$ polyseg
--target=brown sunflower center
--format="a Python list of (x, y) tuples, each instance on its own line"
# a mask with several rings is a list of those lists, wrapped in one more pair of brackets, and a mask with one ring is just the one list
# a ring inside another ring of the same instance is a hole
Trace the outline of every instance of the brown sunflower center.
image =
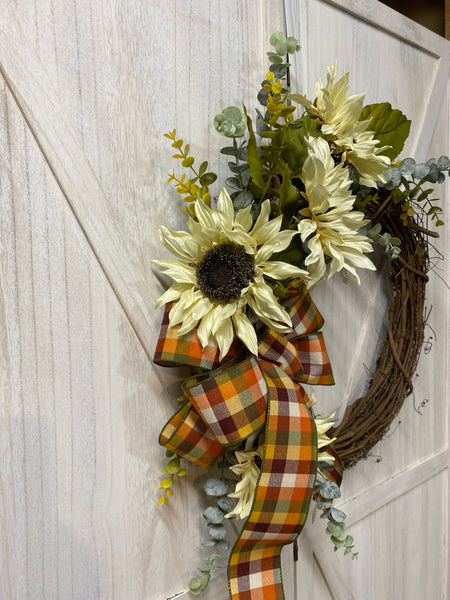
[(234, 243), (230, 242), (218, 245), (207, 251), (198, 264), (196, 273), (198, 284), (203, 294), (211, 300), (224, 303), (236, 300), (240, 297), (242, 291), (254, 279), (254, 257), (246, 253), (245, 248)]

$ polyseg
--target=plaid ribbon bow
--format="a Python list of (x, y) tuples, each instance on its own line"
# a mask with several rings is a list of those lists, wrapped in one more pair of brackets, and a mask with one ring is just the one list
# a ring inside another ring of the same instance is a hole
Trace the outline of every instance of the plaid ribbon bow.
[(300, 383), (331, 385), (334, 381), (322, 334), (323, 318), (304, 289), (300, 294), (292, 295), (287, 304), (293, 327), (293, 332), (283, 336), (268, 329), (259, 342), (259, 355), (239, 359), (242, 344), (234, 343), (224, 362), (220, 363), (218, 348), (210, 345), (202, 348), (195, 331), (187, 335), (178, 336), (178, 327), (169, 327), (169, 314), (172, 304), (166, 307), (154, 359), (156, 363), (165, 366), (189, 365), (203, 369), (205, 373), (188, 378), (183, 384), (183, 391), (187, 400), (164, 427), (160, 435), (160, 444), (200, 466), (211, 466), (229, 444), (246, 438), (264, 427), (264, 448), (260, 473), (251, 512), (231, 553), (228, 568), (230, 596), (232, 600), (284, 600), (280, 558), (281, 547), (297, 538), (306, 520), (316, 471), (317, 437), (314, 421), (306, 405), (307, 397)]

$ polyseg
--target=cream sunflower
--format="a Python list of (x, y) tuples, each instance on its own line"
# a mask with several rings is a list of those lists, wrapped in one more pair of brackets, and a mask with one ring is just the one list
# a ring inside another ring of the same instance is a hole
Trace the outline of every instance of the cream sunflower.
[(254, 224), (250, 212), (251, 206), (234, 213), (233, 203), (227, 191), (223, 188), (218, 200), (217, 208), (210, 208), (199, 198), (195, 203), (195, 219), (189, 218), (187, 225), (189, 232), (172, 230), (164, 226), (160, 228), (160, 239), (164, 246), (173, 253), (176, 259), (155, 261), (165, 273), (174, 279), (174, 284), (157, 300), (157, 307), (169, 302), (176, 302), (170, 311), (169, 320), (171, 326), (180, 325), (179, 333), (183, 335), (191, 331), (198, 325), (197, 334), (203, 347), (210, 343), (216, 343), (220, 350), (220, 360), (226, 355), (236, 334), (253, 354), (257, 354), (257, 338), (255, 330), (246, 313), (248, 305), (261, 321), (277, 332), (291, 331), (291, 322), (287, 313), (278, 302), (265, 276), (275, 280), (282, 280), (293, 277), (309, 278), (305, 271), (281, 261), (269, 260), (273, 253), (285, 250), (297, 231), (281, 230), (282, 216), (269, 220), (270, 200), (262, 202), (260, 213)]
[(385, 181), (384, 173), (390, 166), (390, 159), (380, 153), (387, 147), (378, 147), (379, 140), (375, 138), (374, 132), (368, 130), (369, 120), (359, 121), (366, 93), (349, 96), (349, 74), (345, 69), (340, 79), (335, 82), (337, 75), (337, 61), (333, 67), (327, 66), (327, 82), (325, 87), (320, 79), (316, 84), (316, 99), (313, 103), (303, 97), (295, 95), (294, 99), (304, 105), (312, 116), (318, 117), (322, 123), (321, 130), (332, 141), (336, 144), (337, 152), (342, 154), (342, 161), (352, 163), (359, 172), (361, 184), (376, 187), (376, 181)]
[(254, 498), (255, 492), (260, 470), (255, 461), (256, 457), (262, 458), (262, 446), (258, 450), (248, 451), (236, 451), (235, 454), (238, 463), (229, 469), (241, 477), (240, 481), (236, 484), (235, 492), (228, 494), (229, 497), (238, 499), (238, 502), (233, 510), (224, 516), (227, 518), (235, 517), (239, 519), (244, 519), (248, 517), (250, 513)]
[(349, 190), (350, 182), (347, 168), (341, 163), (335, 165), (328, 143), (324, 139), (308, 137), (306, 141), (310, 150), (303, 166), (301, 177), (305, 187), (304, 195), (308, 203), (308, 207), (300, 211), (301, 220), (298, 225), (302, 241), (307, 243), (310, 253), (304, 261), (311, 278), (307, 284), (310, 289), (324, 277), (326, 270), (326, 255), (330, 263), (329, 278), (342, 269), (346, 269), (359, 281), (355, 266), (374, 270), (376, 266), (363, 254), (372, 250), (370, 239), (358, 233), (359, 228), (367, 224), (363, 213), (353, 209), (355, 198)]

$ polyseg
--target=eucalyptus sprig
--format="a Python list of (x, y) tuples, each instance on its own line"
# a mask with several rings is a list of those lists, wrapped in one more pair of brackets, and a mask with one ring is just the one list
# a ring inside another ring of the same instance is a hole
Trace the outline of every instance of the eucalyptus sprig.
[(437, 227), (445, 225), (442, 219), (443, 209), (436, 203), (440, 200), (430, 197), (435, 188), (426, 186), (426, 184), (444, 183), (446, 171), (450, 177), (450, 159), (446, 156), (442, 156), (438, 159), (431, 158), (424, 163), (418, 163), (412, 158), (405, 158), (396, 166), (384, 174), (387, 182), (379, 186), (393, 191), (393, 202), (402, 206), (402, 222), (406, 226), (408, 218), (414, 216), (417, 211), (415, 207), (421, 207), (421, 211), (430, 217)]
[(230, 489), (230, 480), (223, 477), (211, 477), (205, 483), (203, 487), (204, 492), (208, 498), (214, 500), (215, 504), (207, 507), (203, 512), (203, 516), (207, 524), (210, 539), (202, 544), (205, 547), (214, 549), (212, 553), (206, 557), (205, 562), (202, 566), (197, 568), (200, 574), (192, 578), (189, 582), (189, 589), (195, 596), (205, 590), (211, 578), (211, 572), (214, 567), (221, 569), (223, 567), (216, 564), (216, 560), (227, 557), (231, 547), (230, 543), (225, 537), (227, 532), (223, 524), (226, 514), (234, 508), (235, 504), (235, 500), (227, 495)]
[[(347, 534), (345, 523), (346, 516), (344, 512), (332, 506), (335, 499), (341, 496), (340, 487), (326, 476), (327, 470), (327, 464), (321, 463), (321, 472), (316, 475), (313, 491), (313, 498), (316, 502), (319, 509), (323, 510), (321, 517), (329, 520), (326, 531), (330, 537), (334, 547), (335, 553), (339, 548), (344, 548), (344, 555), (350, 554), (352, 559), (357, 558), (358, 553), (353, 552), (354, 545), (352, 536)], [(333, 467), (331, 462), (329, 468)]]

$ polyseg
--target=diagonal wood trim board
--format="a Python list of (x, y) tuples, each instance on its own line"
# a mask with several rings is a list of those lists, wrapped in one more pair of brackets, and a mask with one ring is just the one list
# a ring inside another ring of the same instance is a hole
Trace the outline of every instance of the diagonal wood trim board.
[(56, 180), (76, 218), (131, 324), (147, 356), (151, 358), (153, 332), (159, 328), (159, 321), (148, 299), (153, 298), (151, 287), (137, 258), (130, 248), (114, 217), (109, 203), (94, 171), (62, 107), (56, 102), (57, 94), (34, 48), (34, 43), (21, 26), (16, 10), (8, 3), (0, 13), (0, 71)]
[[(426, 159), (439, 113), (440, 107), (446, 92), (450, 65), (450, 49), (448, 41), (435, 34), (379, 2), (372, 2), (368, 0), (321, 0), (326, 4), (336, 7), (352, 15), (356, 18), (385, 31), (389, 34), (417, 47), (433, 56), (437, 59), (428, 97), (414, 144), (412, 154), (418, 162)], [(300, 38), (300, 27), (304, 28), (307, 23), (308, 1), (304, 2), (297, 0), (285, 0), (286, 19), (288, 34)], [(410, 40), (414, 38), (414, 45)], [(433, 42), (430, 46), (430, 38)]]
[[(422, 484), (432, 477), (448, 469), (450, 451), (446, 449), (429, 458), (409, 468), (403, 472), (369, 489), (339, 505), (347, 514), (347, 525), (352, 525)], [(330, 592), (335, 600), (358, 600), (351, 589), (342, 571), (342, 566), (336, 553), (330, 551), (330, 540), (323, 535), (325, 526), (324, 521), (318, 517), (317, 509), (308, 528), (304, 533), (304, 542), (306, 549), (313, 553), (324, 578), (328, 583)]]

